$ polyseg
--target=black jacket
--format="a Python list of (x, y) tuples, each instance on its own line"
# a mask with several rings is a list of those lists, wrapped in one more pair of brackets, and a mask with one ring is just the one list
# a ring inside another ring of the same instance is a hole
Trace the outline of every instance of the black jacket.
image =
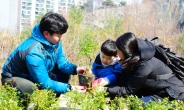
[(110, 96), (115, 96), (115, 95), (119, 96), (123, 96), (133, 94), (131, 95), (136, 95), (139, 97), (147, 96), (151, 96), (154, 100), (165, 98), (163, 97), (168, 97), (171, 99), (177, 99), (184, 100), (184, 85), (182, 81), (180, 80), (175, 76), (172, 77), (168, 79), (162, 80), (158, 80), (153, 79), (153, 76), (166, 74), (171, 73), (172, 73), (172, 71), (168, 66), (158, 59), (154, 57), (155, 52), (155, 48), (153, 44), (147, 41), (138, 38), (137, 40), (138, 44), (138, 51), (140, 54), (140, 59), (137, 64), (130, 73), (126, 73), (124, 72), (118, 77), (118, 81), (117, 86), (115, 86), (107, 88), (107, 93), (108, 91)]

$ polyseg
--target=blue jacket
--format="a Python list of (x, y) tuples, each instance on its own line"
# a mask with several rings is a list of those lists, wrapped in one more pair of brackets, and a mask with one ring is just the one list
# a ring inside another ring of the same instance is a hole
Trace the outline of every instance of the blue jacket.
[(57, 63), (58, 67), (62, 73), (71, 74), (77, 73), (76, 72), (76, 65), (73, 64), (69, 62), (66, 58), (62, 49), (62, 46), (60, 42), (57, 44), (52, 44), (47, 41), (41, 33), (39, 29), (39, 24), (34, 27), (32, 31), (32, 35), (26, 40), (19, 45), (11, 54), (6, 61), (2, 69), (2, 75), (6, 77), (11, 77), (16, 76), (28, 79), (34, 82), (35, 83), (41, 84), (41, 88), (46, 88), (54, 90), (57, 93), (64, 93), (68, 91), (69, 85), (66, 83), (58, 82), (50, 79), (48, 73), (51, 72)]
[(106, 67), (103, 66), (101, 62), (100, 55), (101, 54), (98, 54), (92, 66), (92, 71), (95, 76), (95, 79), (101, 78), (105, 78), (108, 79), (110, 85), (111, 84), (112, 84), (116, 82), (117, 80), (116, 74), (121, 74), (122, 70), (122, 67), (118, 62), (113, 65), (110, 65)]

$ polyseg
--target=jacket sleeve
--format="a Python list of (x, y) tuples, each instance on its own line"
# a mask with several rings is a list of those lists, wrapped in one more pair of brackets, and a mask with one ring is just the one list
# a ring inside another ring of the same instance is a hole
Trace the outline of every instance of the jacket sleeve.
[(117, 80), (117, 74), (121, 74), (122, 73), (122, 69), (121, 65), (117, 64), (115, 65), (114, 66), (112, 72), (107, 73), (109, 74), (104, 78), (108, 79), (110, 85), (111, 84), (112, 84), (116, 82)]
[(108, 75), (105, 77), (103, 77), (109, 81), (109, 84), (112, 84), (116, 82), (117, 80), (116, 76), (114, 74), (110, 74)]
[(91, 69), (93, 74), (95, 75), (95, 78), (99, 78), (98, 73), (99, 69), (98, 71), (98, 65), (100, 65), (96, 63), (101, 63), (100, 56), (100, 54), (98, 54), (95, 59), (92, 65), (92, 69)]
[[(116, 86), (107, 88), (107, 93), (108, 91), (110, 95), (115, 95), (122, 96), (126, 95), (135, 94), (144, 84), (144, 83), (146, 80), (148, 76), (151, 71), (151, 69), (144, 65), (139, 65), (135, 71), (136, 72), (130, 73), (132, 74), (129, 79), (127, 83), (128, 84), (126, 84), (123, 86)], [(129, 74), (128, 72), (127, 74)]]
[(91, 68), (92, 72), (97, 79), (98, 77), (98, 72), (96, 71), (98, 71), (96, 67), (96, 63), (94, 62), (92, 66), (92, 70)]
[(61, 43), (59, 43), (59, 45), (58, 50), (56, 54), (57, 54), (56, 61), (57, 59), (56, 63), (58, 64), (58, 67), (60, 70), (61, 71), (64, 73), (69, 74), (77, 74), (76, 70), (77, 66), (76, 65), (72, 63), (67, 60), (62, 49)]
[(44, 88), (51, 89), (55, 92), (58, 93), (63, 93), (67, 92), (70, 86), (70, 85), (52, 80), (49, 78), (47, 70), (44, 63), (44, 57), (42, 55), (36, 54), (30, 54), (26, 56), (26, 63), (31, 76), (36, 83), (40, 84), (41, 88), (46, 89)]

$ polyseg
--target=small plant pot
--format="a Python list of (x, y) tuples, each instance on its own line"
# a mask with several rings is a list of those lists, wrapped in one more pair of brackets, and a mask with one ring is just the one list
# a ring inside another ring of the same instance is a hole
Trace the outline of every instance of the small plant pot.
[(79, 83), (80, 85), (88, 87), (91, 87), (92, 81), (92, 77), (84, 75), (78, 75)]

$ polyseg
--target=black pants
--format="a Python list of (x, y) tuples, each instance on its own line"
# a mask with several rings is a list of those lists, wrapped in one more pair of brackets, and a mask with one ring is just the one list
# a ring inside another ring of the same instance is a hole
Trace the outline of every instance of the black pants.
[[(1, 78), (2, 84), (8, 83), (9, 81), (9, 80), (13, 80), (15, 83), (15, 85), (10, 84), (10, 85), (15, 86), (19, 89), (17, 90), (19, 90), (24, 93), (27, 93), (32, 94), (33, 92), (34, 84), (35, 83), (27, 79), (20, 77), (12, 77), (12, 79), (11, 78), (7, 78), (3, 76), (2, 75), (2, 80)], [(59, 82), (68, 83), (70, 79), (70, 75), (62, 73), (57, 67), (57, 65), (53, 70), (53, 71), (49, 73), (49, 76), (51, 79)]]

